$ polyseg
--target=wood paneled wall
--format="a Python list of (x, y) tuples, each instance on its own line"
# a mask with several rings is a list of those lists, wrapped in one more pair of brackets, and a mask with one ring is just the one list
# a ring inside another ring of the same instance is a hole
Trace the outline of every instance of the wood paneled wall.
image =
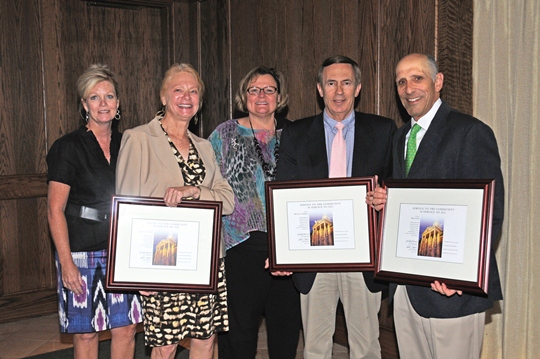
[(220, 123), (234, 115), (232, 104), (240, 80), (251, 68), (261, 65), (276, 67), (287, 77), (290, 100), (287, 117), (294, 120), (321, 112), (321, 101), (316, 90), (316, 74), (324, 58), (338, 54), (349, 56), (359, 63), (363, 74), (362, 89), (357, 108), (361, 111), (375, 113), (395, 119), (400, 124), (409, 119), (397, 98), (394, 81), (394, 68), (400, 58), (411, 52), (425, 52), (441, 57), (440, 68), (446, 75), (444, 90), (445, 100), (457, 108), (467, 112), (472, 112), (472, 0), (336, 0), (330, 1), (308, 0), (273, 0), (258, 2), (239, 0), (217, 0), (200, 3), (202, 45), (200, 70), (209, 88), (203, 112), (204, 123), (200, 133), (206, 136)]
[(321, 112), (321, 104), (316, 92), (316, 75), (321, 62), (328, 56), (340, 54), (354, 58), (360, 65), (363, 73), (362, 90), (357, 109), (393, 118), (399, 124), (407, 119), (397, 99), (394, 82), (394, 66), (401, 57), (411, 52), (434, 53), (439, 59), (441, 71), (445, 73), (443, 96), (451, 105), (472, 113), (472, 0), (268, 0), (262, 1), (240, 0), (93, 0), (5, 0), (0, 3), (0, 170), (0, 322), (56, 311), (55, 288), (56, 284), (53, 251), (46, 220), (46, 154), (53, 141), (83, 124), (79, 114), (75, 83), (79, 74), (92, 63), (106, 63), (118, 74), (122, 115), (118, 126), (122, 130), (148, 122), (160, 107), (158, 93), (163, 73), (173, 62), (190, 62), (199, 70), (207, 87), (201, 119), (192, 129), (206, 137), (216, 125), (234, 116), (233, 99), (240, 79), (252, 68), (259, 65), (273, 66), (285, 73), (291, 101), (286, 116), (292, 120)]
[(118, 127), (125, 129), (147, 122), (159, 107), (158, 92), (163, 72), (175, 58), (173, 18), (181, 12), (187, 3), (180, 3), (175, 7), (172, 1), (147, 1), (145, 6), (92, 6), (89, 2), (78, 0), (59, 0), (25, 1), (8, 0), (0, 2), (0, 81), (1, 85), (0, 100), (1, 121), (0, 126), (0, 241), (0, 322), (56, 311), (55, 291), (56, 283), (53, 248), (48, 229), (46, 213), (46, 152), (56, 139), (82, 125), (83, 121), (78, 112), (79, 100), (74, 86), (78, 77), (91, 63), (106, 63), (118, 75), (122, 117)]
[[(45, 133), (42, 59), (40, 35), (41, 21), (39, 14), (39, 3), (34, 1), (2, 1), (0, 5), (0, 94), (0, 292), (0, 308), (8, 307), (13, 310), (4, 312), (0, 309), (2, 320), (13, 319), (15, 310), (24, 308), (25, 312), (31, 315), (41, 311), (53, 309), (53, 277), (52, 254), (45, 213), (46, 205), (44, 197), (46, 189), (43, 175), (46, 171), (45, 156), (47, 150)], [(17, 294), (33, 291), (32, 297)]]

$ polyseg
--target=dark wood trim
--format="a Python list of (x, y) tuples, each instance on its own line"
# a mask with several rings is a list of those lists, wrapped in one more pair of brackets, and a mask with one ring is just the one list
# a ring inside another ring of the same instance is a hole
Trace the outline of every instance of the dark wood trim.
[(24, 175), (20, 175), (0, 176), (0, 200), (6, 200), (28, 198), (47, 197), (47, 189), (46, 174), (32, 174)]
[(173, 1), (171, 0), (80, 0), (88, 3), (88, 6), (94, 6), (107, 7), (127, 9), (131, 9), (135, 10), (146, 7), (150, 7), (159, 8), (166, 7), (171, 5)]
[(51, 314), (57, 312), (58, 308), (58, 301), (56, 291), (56, 289), (50, 288), (38, 290), (30, 292), (19, 293), (12, 295), (6, 295), (1, 297), (0, 306), (0, 323), (4, 323), (9, 322)]

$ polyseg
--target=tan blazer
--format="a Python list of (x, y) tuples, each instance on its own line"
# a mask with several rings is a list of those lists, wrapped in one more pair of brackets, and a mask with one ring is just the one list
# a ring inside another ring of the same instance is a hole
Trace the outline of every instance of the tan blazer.
[[(156, 117), (150, 123), (125, 131), (123, 135), (116, 170), (116, 193), (120, 195), (138, 196), (161, 197), (165, 195), (166, 189), (170, 187), (183, 186), (184, 182), (180, 167), (160, 126)], [(228, 182), (223, 178), (218, 166), (213, 149), (209, 141), (190, 133), (190, 137), (204, 164), (206, 171), (206, 175), (200, 187), (201, 191), (200, 200), (207, 200), (219, 201), (223, 202), (222, 215), (232, 214), (234, 207), (234, 194)]]

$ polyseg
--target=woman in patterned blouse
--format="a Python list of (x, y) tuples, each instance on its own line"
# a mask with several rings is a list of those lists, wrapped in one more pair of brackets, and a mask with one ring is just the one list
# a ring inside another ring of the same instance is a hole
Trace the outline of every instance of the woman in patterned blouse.
[(282, 359), (295, 358), (296, 354), (301, 320), (300, 315), (299, 296), (290, 277), (275, 277), (264, 268), (268, 253), (264, 182), (274, 180), (278, 158), (281, 129), (286, 120), (276, 118), (274, 114), (287, 107), (288, 97), (283, 74), (277, 70), (264, 67), (253, 68), (241, 81), (235, 100), (237, 108), (248, 116), (229, 120), (219, 125), (210, 136), (222, 174), (229, 182), (235, 194), (235, 212), (223, 219), (225, 244), (227, 252), (225, 261), (229, 301), (229, 313), (230, 331), (219, 335), (218, 343), (220, 359), (255, 358), (260, 317), (265, 316), (267, 329), (269, 358)]

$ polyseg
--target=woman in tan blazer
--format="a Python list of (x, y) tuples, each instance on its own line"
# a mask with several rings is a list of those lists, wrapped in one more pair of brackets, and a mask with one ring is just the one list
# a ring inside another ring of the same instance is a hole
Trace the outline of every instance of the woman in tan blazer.
[[(166, 73), (161, 86), (160, 96), (164, 109), (150, 123), (125, 131), (117, 164), (116, 190), (118, 194), (127, 195), (162, 197), (167, 205), (174, 207), (186, 199), (195, 199), (223, 201), (222, 211), (224, 215), (232, 213), (234, 206), (234, 197), (232, 189), (222, 176), (217, 164), (212, 146), (207, 140), (198, 137), (188, 130), (189, 123), (198, 111), (202, 101), (204, 86), (197, 72), (189, 64), (174, 64)], [(153, 347), (151, 358), (174, 358), (178, 343), (185, 338), (191, 338), (190, 357), (213, 359), (214, 340), (217, 332), (228, 331), (227, 296), (224, 274), (224, 262), (221, 258), (217, 294), (170, 293), (160, 292), (141, 292), (143, 300), (145, 339), (146, 345)]]

